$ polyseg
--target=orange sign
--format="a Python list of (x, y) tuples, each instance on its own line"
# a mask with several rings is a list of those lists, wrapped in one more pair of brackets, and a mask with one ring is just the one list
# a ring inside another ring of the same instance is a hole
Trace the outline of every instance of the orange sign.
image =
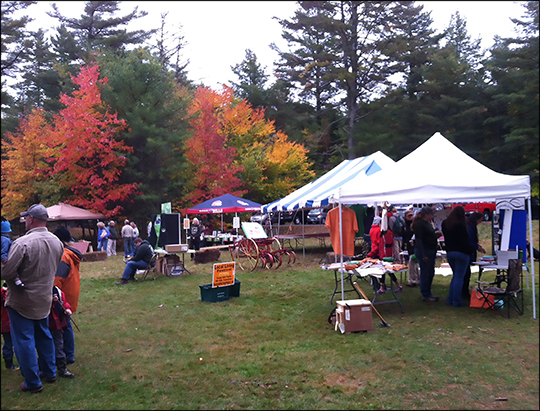
[(229, 262), (227, 263), (217, 263), (213, 265), (213, 275), (212, 288), (224, 286), (234, 285), (235, 281), (235, 262)]

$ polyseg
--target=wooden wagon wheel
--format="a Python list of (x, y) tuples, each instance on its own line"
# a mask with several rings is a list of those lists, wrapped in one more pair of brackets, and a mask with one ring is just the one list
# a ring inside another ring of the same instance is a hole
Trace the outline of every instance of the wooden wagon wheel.
[(233, 247), (230, 247), (232, 258), (239, 263), (238, 264), (242, 270), (248, 270), (252, 271), (256, 268), (258, 261), (260, 257), (259, 249), (255, 241), (251, 239), (244, 238), (237, 243), (233, 252)]

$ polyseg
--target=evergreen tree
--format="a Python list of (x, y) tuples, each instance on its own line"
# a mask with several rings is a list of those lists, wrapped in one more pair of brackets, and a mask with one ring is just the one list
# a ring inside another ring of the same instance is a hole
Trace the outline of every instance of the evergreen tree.
[(517, 38), (497, 38), (488, 63), (488, 68), (493, 79), (487, 91), (491, 99), (486, 124), (490, 132), (495, 138), (489, 150), (489, 161), (494, 169), (504, 172), (530, 175), (534, 193), (538, 194), (539, 141), (539, 4), (536, 0), (524, 4), (524, 19), (511, 19), (516, 25), (518, 33)]
[(165, 71), (160, 62), (145, 49), (136, 49), (120, 55), (108, 55), (101, 58), (102, 75), (108, 78), (108, 86), (103, 88), (103, 98), (118, 114), (119, 118), (126, 119), (130, 130), (119, 133), (119, 138), (134, 149), (133, 153), (128, 153), (126, 168), (119, 181), (120, 183), (139, 182), (138, 189), (142, 193), (123, 205), (127, 215), (144, 219), (160, 210), (160, 204), (182, 197), (186, 178), (183, 142), (187, 135), (186, 111), (188, 102), (192, 97), (186, 87), (177, 83), (174, 78), (174, 73)]
[(156, 33), (157, 39), (155, 45), (151, 47), (152, 52), (158, 59), (164, 68), (164, 69), (173, 71), (176, 81), (181, 83), (188, 84), (186, 69), (189, 63), (189, 58), (186, 62), (182, 60), (181, 51), (187, 44), (181, 32), (182, 26), (179, 25), (177, 33), (171, 33), (167, 30), (166, 21), (169, 12), (161, 14), (161, 24)]
[[(53, 12), (47, 12), (48, 15), (56, 19), (62, 24), (60, 33), (66, 31), (72, 35), (65, 37), (66, 45), (60, 44), (56, 47), (69, 52), (71, 62), (78, 59), (87, 63), (95, 59), (95, 55), (108, 51), (115, 53), (125, 51), (127, 45), (139, 45), (148, 39), (157, 30), (142, 30), (128, 31), (122, 27), (139, 18), (146, 16), (147, 12), (143, 11), (139, 12), (137, 6), (129, 14), (122, 16), (115, 15), (119, 10), (119, 1), (86, 1), (84, 11), (80, 18), (69, 18), (62, 15), (55, 3), (52, 4)], [(64, 38), (59, 36), (57, 41), (64, 43)]]
[(268, 81), (268, 76), (265, 71), (265, 67), (262, 67), (258, 61), (256, 55), (249, 49), (245, 49), (245, 59), (241, 63), (230, 67), (239, 80), (237, 83), (231, 82), (232, 87), (238, 97), (249, 100), (253, 108), (263, 108), (267, 106), (268, 102), (268, 92), (265, 85)]

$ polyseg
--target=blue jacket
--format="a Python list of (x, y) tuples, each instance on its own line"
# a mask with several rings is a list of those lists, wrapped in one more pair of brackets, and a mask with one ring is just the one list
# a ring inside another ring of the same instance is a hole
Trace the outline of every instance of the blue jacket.
[(6, 235), (2, 235), (1, 238), (1, 261), (4, 262), (8, 257), (8, 252), (10, 247), (12, 243), (12, 239), (8, 236)]

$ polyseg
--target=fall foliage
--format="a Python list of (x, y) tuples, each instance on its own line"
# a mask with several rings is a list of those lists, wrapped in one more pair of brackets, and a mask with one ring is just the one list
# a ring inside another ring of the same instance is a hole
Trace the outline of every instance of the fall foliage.
[(311, 164), (307, 160), (307, 151), (302, 145), (290, 142), (284, 133), (276, 130), (273, 122), (265, 118), (263, 109), (253, 109), (250, 103), (243, 99), (235, 98), (231, 88), (224, 86), (221, 92), (202, 87), (198, 89), (189, 112), (192, 116), (190, 124), (193, 129), (193, 137), (187, 141), (187, 157), (191, 164), (194, 174), (190, 188), (190, 194), (186, 199), (187, 207), (208, 199), (227, 193), (239, 196), (246, 192), (250, 192), (250, 199), (254, 201), (265, 202), (287, 194), (313, 178), (315, 174), (310, 169)]
[(116, 114), (110, 113), (101, 100), (100, 84), (106, 84), (107, 78), (99, 80), (99, 66), (94, 65), (81, 68), (80, 74), (72, 80), (80, 87), (70, 96), (63, 94), (60, 100), (66, 107), (53, 117), (52, 125), (46, 124), (43, 111), (35, 110), (26, 121), (22, 122), (18, 133), (8, 136), (11, 141), (7, 154), (7, 165), (2, 165), (6, 172), (3, 176), (2, 199), (11, 207), (5, 209), (4, 213), (13, 213), (17, 210), (24, 209), (33, 202), (41, 202), (48, 207), (59, 200), (110, 216), (117, 214), (122, 208), (115, 203), (125, 200), (136, 192), (136, 184), (116, 184), (126, 162), (125, 157), (119, 153), (133, 151), (121, 141), (114, 140), (115, 134), (127, 127), (125, 121), (117, 118)]
[(41, 194), (45, 189), (49, 180), (47, 176), (47, 171), (50, 167), (46, 160), (49, 149), (47, 145), (50, 133), (50, 127), (45, 120), (45, 112), (40, 109), (35, 109), (20, 121), (17, 133), (6, 133), (6, 138), (3, 142), (2, 177), (1, 195), (2, 199), (2, 214), (9, 219), (17, 217), (21, 211), (27, 209), (29, 204), (41, 202)]

